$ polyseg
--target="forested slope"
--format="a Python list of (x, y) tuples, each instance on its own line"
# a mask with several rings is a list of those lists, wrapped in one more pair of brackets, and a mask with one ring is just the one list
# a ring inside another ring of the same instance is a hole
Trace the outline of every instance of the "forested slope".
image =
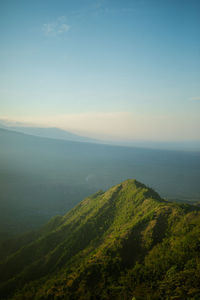
[(0, 252), (2, 259), (0, 267), (1, 284), (0, 289), (1, 299), (7, 298), (12, 299), (110, 299), (161, 299), (200, 299), (200, 215), (199, 208), (194, 206), (171, 203), (163, 199), (153, 190), (134, 180), (127, 180), (113, 187), (106, 192), (101, 191), (85, 199), (68, 213), (64, 216), (58, 216), (53, 219), (39, 231), (25, 235), (18, 239), (5, 242), (1, 247)]

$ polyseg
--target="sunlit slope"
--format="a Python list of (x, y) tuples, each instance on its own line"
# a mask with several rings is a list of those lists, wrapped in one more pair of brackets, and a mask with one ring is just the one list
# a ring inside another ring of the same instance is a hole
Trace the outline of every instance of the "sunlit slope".
[[(200, 215), (196, 208), (188, 205), (181, 206), (162, 200), (156, 192), (135, 180), (127, 180), (113, 187), (106, 192), (99, 192), (84, 200), (67, 214), (62, 217), (58, 216), (53, 219), (37, 233), (24, 236), (18, 242), (10, 241), (1, 250), (3, 260), (0, 267), (1, 285), (0, 294), (4, 297), (9, 296), (13, 299), (130, 299), (134, 296), (138, 299), (147, 299), (148, 294), (153, 299), (160, 299), (160, 297), (188, 295), (193, 296), (200, 295), (198, 286), (200, 275), (199, 251), (200, 247)], [(5, 258), (7, 249), (11, 249), (9, 255)], [(15, 297), (11, 294), (17, 290)]]

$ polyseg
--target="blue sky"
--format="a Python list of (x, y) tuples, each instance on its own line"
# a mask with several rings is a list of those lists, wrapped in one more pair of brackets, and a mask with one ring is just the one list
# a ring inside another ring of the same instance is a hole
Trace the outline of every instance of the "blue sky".
[(56, 0), (30, 1), (0, 0), (0, 36), (1, 40), (0, 57), (0, 118), (10, 120), (23, 122), (27, 124), (46, 126), (56, 126), (89, 136), (112, 139), (189, 140), (200, 139), (200, 21), (200, 0), (78, 0), (68, 1)]

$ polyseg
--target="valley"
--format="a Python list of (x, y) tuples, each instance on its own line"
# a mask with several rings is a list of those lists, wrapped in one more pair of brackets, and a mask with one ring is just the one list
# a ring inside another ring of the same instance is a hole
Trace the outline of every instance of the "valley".
[(57, 214), (64, 214), (87, 196), (99, 190), (105, 190), (118, 183), (129, 178), (136, 178), (140, 181), (157, 190), (163, 198), (193, 203), (200, 200), (200, 188), (199, 184), (200, 172), (200, 152), (185, 152), (124, 147), (67, 141), (36, 137), (0, 128), (0, 159), (1, 163), (0, 170), (0, 187), (1, 191), (0, 202), (0, 232), (2, 237), (31, 230), (40, 226)]

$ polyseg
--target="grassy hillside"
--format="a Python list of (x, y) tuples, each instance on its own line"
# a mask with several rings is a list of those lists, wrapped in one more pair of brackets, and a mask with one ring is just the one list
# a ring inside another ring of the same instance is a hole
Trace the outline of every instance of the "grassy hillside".
[(200, 295), (199, 283), (200, 279), (200, 215), (199, 208), (188, 205), (175, 204), (164, 200), (153, 190), (134, 180), (127, 180), (113, 187), (106, 192), (101, 191), (85, 199), (68, 213), (64, 216), (58, 216), (54, 218), (37, 232), (25, 235), (18, 239), (5, 242), (0, 249), (2, 260), (0, 266), (0, 277), (1, 281), (0, 290), (1, 299), (71, 299), (120, 299), (171, 299), (199, 299)]
[(100, 189), (105, 190), (118, 183), (128, 178), (136, 178), (140, 181), (150, 185), (159, 192), (162, 197), (200, 201), (200, 188), (199, 184), (200, 172), (200, 153), (152, 150), (136, 148), (121, 147), (64, 141), (36, 137), (3, 129), (0, 129), (0, 230), (0, 234), (19, 233), (36, 228), (47, 222), (54, 214), (64, 214), (79, 203), (82, 199)]

